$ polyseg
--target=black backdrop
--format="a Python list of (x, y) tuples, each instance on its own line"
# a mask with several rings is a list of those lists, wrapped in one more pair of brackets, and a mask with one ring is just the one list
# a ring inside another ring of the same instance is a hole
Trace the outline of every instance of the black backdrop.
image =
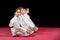
[[(26, 0), (24, 1), (24, 0), (0, 0), (0, 27), (8, 27), (10, 19), (13, 17), (13, 13), (16, 8), (20, 6), (23, 6), (23, 7), (29, 7), (30, 8), (30, 14), (29, 14), (34, 23), (35, 23), (36, 25), (40, 27), (53, 27), (53, 26), (55, 27), (55, 26), (57, 27), (57, 26), (59, 26), (60, 23), (59, 23), (59, 16), (57, 16), (57, 10), (56, 10), (57, 8), (56, 8), (56, 4), (53, 3), (52, 5), (51, 3), (43, 1), (42, 2), (41, 1), (37, 1), (36, 2), (31, 0)], [(38, 3), (37, 3), (38, 2)]]

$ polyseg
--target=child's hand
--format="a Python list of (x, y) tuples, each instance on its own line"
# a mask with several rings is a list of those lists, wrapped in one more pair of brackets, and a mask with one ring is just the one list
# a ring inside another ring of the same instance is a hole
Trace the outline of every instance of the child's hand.
[(30, 28), (33, 32), (34, 30), (34, 28), (29, 27), (29, 30)]
[(38, 30), (38, 27), (35, 27), (33, 28), (35, 32), (36, 31)]
[(28, 28), (27, 33), (31, 34), (32, 32), (33, 31), (29, 29)]

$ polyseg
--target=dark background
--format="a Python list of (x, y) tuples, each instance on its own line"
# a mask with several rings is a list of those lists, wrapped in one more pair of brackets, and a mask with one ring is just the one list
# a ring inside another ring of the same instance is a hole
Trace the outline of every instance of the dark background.
[(60, 19), (59, 16), (60, 18), (58, 11), (58, 2), (56, 5), (56, 1), (54, 4), (53, 1), (49, 2), (51, 1), (46, 2), (48, 1), (39, 1), (33, 0), (35, 1), (29, 0), (24, 0), (26, 1), (22, 0), (0, 0), (0, 27), (9, 27), (8, 24), (9, 26), (9, 22), (12, 17), (13, 17), (13, 13), (16, 8), (20, 6), (25, 7), (29, 7), (30, 9), (30, 14), (29, 14), (34, 23), (39, 27), (56, 27), (60, 26)]

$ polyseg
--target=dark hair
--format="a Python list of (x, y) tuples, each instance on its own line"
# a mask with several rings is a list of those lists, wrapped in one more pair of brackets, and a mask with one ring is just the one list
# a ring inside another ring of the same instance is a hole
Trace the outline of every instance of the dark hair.
[(20, 7), (16, 8), (13, 15), (14, 15), (17, 10), (19, 10), (23, 9), (23, 7)]
[(25, 8), (25, 10), (26, 10), (30, 8)]
[(24, 7), (19, 7), (15, 9), (15, 12), (18, 10), (24, 9), (22, 8)]

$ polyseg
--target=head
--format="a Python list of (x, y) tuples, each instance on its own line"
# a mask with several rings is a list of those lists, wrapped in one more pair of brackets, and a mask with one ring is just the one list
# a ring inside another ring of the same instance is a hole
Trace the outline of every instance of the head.
[(29, 13), (29, 8), (27, 8), (25, 9), (27, 14)]
[(25, 9), (23, 9), (25, 8), (21, 9), (21, 14), (25, 14)]
[(22, 10), (21, 8), (21, 13), (24, 14), (30, 13), (29, 12), (29, 8), (23, 8)]
[(22, 7), (18, 7), (15, 11), (14, 13), (16, 17), (17, 16), (21, 15), (21, 11)]
[(16, 15), (14, 16), (18, 16), (22, 13), (19, 13), (22, 11), (18, 9), (14, 14)]

